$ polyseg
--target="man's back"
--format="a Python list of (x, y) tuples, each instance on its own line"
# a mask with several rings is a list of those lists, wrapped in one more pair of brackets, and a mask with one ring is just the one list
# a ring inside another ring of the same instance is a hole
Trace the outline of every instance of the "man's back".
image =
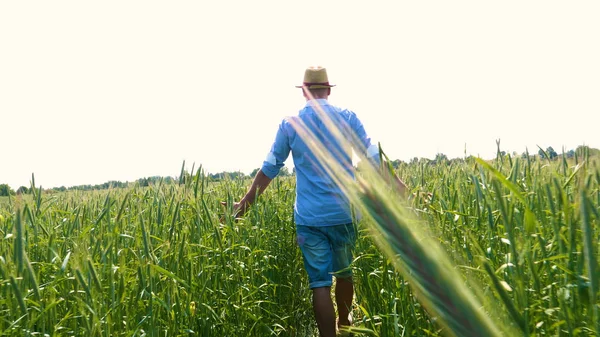
[[(291, 151), (296, 172), (296, 189), (295, 221), (297, 225), (326, 226), (352, 222), (349, 203), (335, 179), (335, 173), (329, 168), (332, 164), (344, 170), (349, 174), (353, 176), (352, 155), (352, 149), (347, 139), (354, 137), (361, 143), (357, 145), (366, 148), (370, 147), (370, 140), (367, 136), (361, 123), (353, 112), (330, 105), (326, 99), (308, 100), (305, 107), (295, 116), (286, 118), (281, 124), (271, 151), (262, 168), (267, 175), (276, 175), (279, 169), (278, 165), (283, 163)], [(331, 122), (344, 134), (344, 140), (336, 139), (335, 131), (331, 129)], [(325, 163), (314, 151), (324, 151), (326, 157), (332, 163)]]

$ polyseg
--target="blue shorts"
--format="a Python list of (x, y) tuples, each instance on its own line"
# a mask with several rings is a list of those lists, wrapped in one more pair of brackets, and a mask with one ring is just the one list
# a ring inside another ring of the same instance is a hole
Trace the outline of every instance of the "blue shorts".
[(350, 224), (317, 227), (311, 226), (296, 226), (297, 242), (302, 252), (305, 268), (308, 274), (310, 288), (328, 287), (332, 285), (332, 275), (341, 278), (348, 278), (352, 276), (352, 271), (350, 267), (353, 258), (352, 253), (356, 240), (356, 234), (354, 226), (351, 222)]

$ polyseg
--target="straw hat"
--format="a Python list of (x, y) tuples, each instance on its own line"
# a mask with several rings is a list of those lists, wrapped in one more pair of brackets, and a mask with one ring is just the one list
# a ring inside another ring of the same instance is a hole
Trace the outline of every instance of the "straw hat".
[(295, 87), (299, 88), (306, 87), (308, 89), (330, 88), (336, 85), (329, 84), (328, 79), (327, 73), (325, 68), (319, 66), (315, 67), (310, 67), (305, 70), (303, 85), (297, 86)]

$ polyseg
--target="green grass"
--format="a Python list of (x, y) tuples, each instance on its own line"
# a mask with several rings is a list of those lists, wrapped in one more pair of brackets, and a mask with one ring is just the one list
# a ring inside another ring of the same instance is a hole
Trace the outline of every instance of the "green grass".
[[(209, 182), (202, 172), (194, 172), (180, 185), (160, 185), (119, 190), (38, 194), (22, 199), (0, 200), (0, 336), (316, 336), (309, 291), (300, 253), (296, 245), (292, 214), (294, 180), (278, 178), (241, 222), (218, 223), (223, 210), (219, 201), (239, 199), (247, 189), (248, 181)], [(435, 282), (414, 276), (418, 268), (406, 262), (420, 262), (421, 255), (409, 259), (403, 249), (419, 249), (420, 244), (435, 249), (443, 272), (453, 276), (466, 296), (481, 304), (479, 321), (489, 320), (508, 334), (515, 331), (522, 336), (593, 336), (600, 332), (598, 310), (600, 303), (598, 273), (600, 190), (600, 170), (594, 157), (580, 158), (577, 162), (524, 160), (504, 157), (488, 163), (471, 160), (438, 165), (404, 164), (397, 171), (414, 192), (431, 191), (432, 197), (411, 197), (396, 215), (394, 205), (373, 214), (392, 212), (392, 223), (368, 215), (358, 224), (359, 240), (353, 265), (356, 287), (354, 314), (358, 336), (428, 336), (451, 335), (461, 323), (461, 312), (444, 312), (444, 303), (435, 302)], [(400, 245), (391, 233), (405, 220), (408, 232), (420, 234)], [(395, 204), (393, 196), (383, 193), (374, 201)]]

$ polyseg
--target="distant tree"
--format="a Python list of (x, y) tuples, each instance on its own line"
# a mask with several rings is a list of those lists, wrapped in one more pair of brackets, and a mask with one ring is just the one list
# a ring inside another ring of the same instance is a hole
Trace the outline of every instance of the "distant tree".
[(245, 174), (239, 171), (232, 172), (228, 172), (225, 171), (213, 174), (209, 174), (209, 177), (214, 180), (230, 179), (233, 180), (240, 178), (245, 178), (246, 176)]
[(161, 176), (150, 176), (152, 177), (148, 177), (149, 186), (150, 185), (157, 185), (163, 181), (164, 181), (164, 178)]
[(280, 169), (279, 176), (289, 176), (292, 174), (288, 171), (290, 170), (285, 166)]
[(540, 157), (540, 158), (545, 159), (546, 159), (546, 154), (542, 148), (541, 147), (538, 151), (538, 153)]
[(576, 150), (571, 150), (566, 153), (567, 158), (574, 158), (576, 152), (574, 151)]
[(448, 162), (448, 158), (445, 154), (441, 153), (437, 153), (435, 158), (434, 161), (437, 164), (445, 163)]
[(137, 181), (141, 187), (145, 187), (149, 186), (149, 182), (148, 178), (141, 178), (137, 180)]
[(453, 158), (449, 160), (449, 163), (452, 164), (462, 164), (466, 162), (464, 158)]
[[(122, 188), (127, 187), (127, 183), (124, 183), (120, 181), (109, 181), (108, 183), (108, 187), (111, 188)], [(168, 179), (169, 177), (165, 178), (163, 178), (165, 182), (168, 182)]]
[(546, 150), (546, 152), (549, 157), (549, 159), (553, 159), (557, 157), (558, 156), (557, 152), (552, 148), (554, 147), (549, 146)]
[(554, 148), (550, 146), (550, 147), (547, 148), (546, 151), (548, 154), (550, 158), (550, 159), (554, 159), (554, 158), (558, 157), (558, 153), (553, 149)]
[(5, 184), (0, 184), (0, 196), (7, 196), (14, 195), (15, 193), (9, 185)]
[(27, 194), (29, 193), (29, 189), (28, 188), (24, 186), (20, 186), (17, 190), (16, 193), (19, 194)]
[(558, 153), (552, 148), (554, 147), (549, 146), (545, 151), (540, 147), (538, 151), (539, 157), (542, 159), (553, 159), (557, 157), (558, 155)]
[(433, 164), (436, 162), (434, 161), (433, 161), (427, 158), (420, 158), (419, 160), (419, 164), (424, 165), (428, 165)]

